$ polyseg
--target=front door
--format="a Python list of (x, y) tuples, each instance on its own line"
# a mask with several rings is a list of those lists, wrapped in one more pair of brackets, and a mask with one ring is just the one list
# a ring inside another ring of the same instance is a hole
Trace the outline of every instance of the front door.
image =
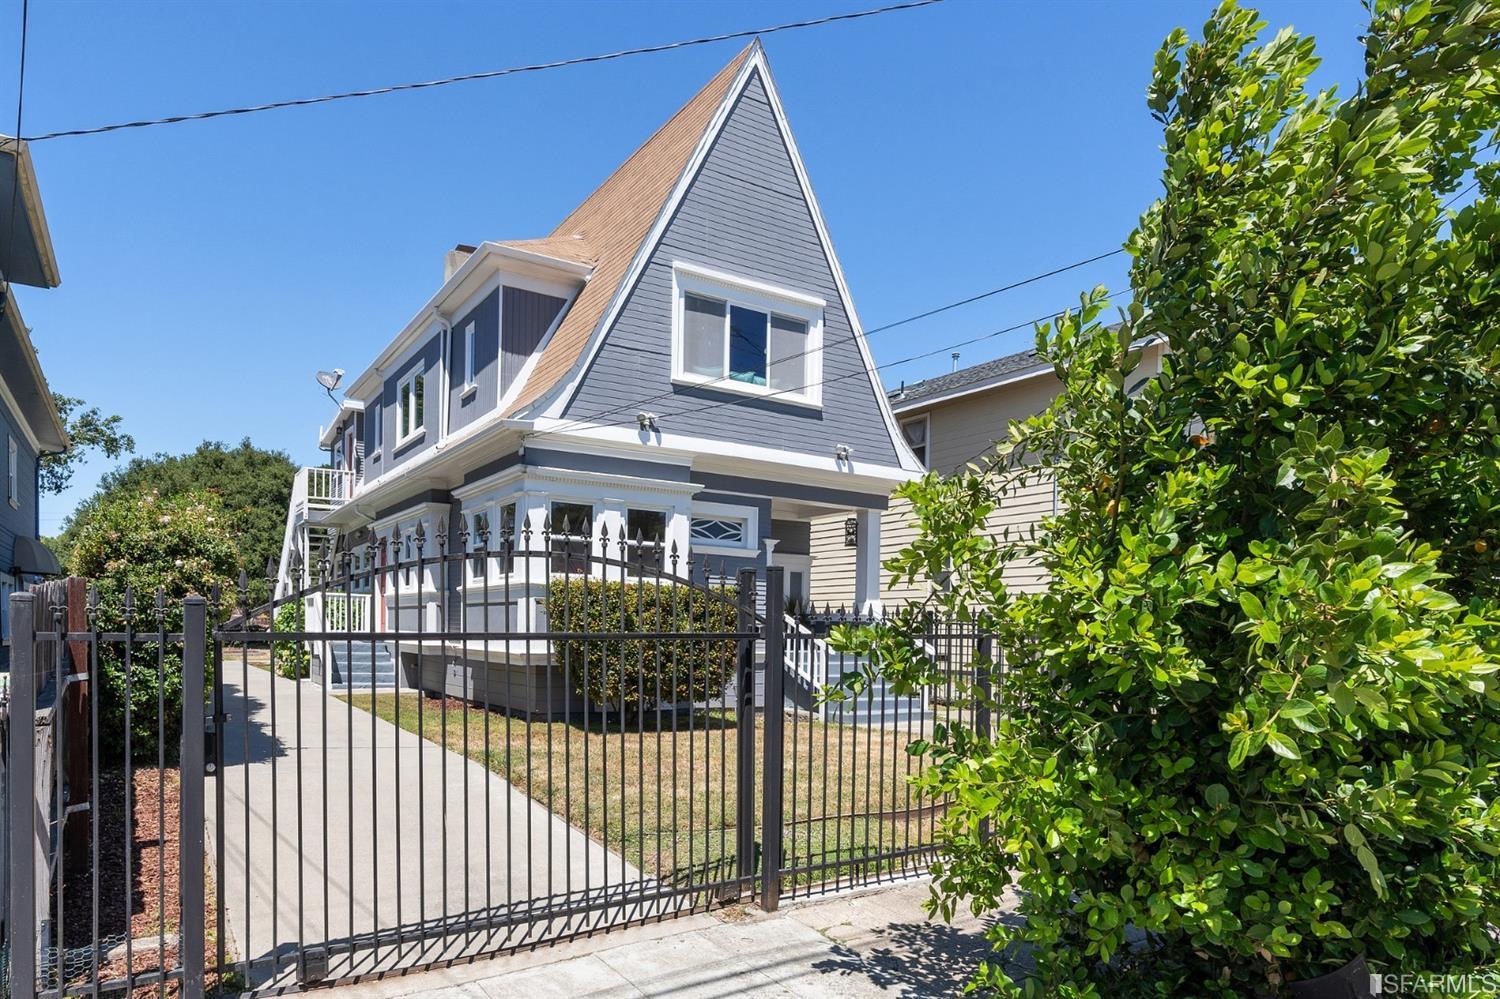
[(795, 598), (800, 607), (806, 607), (809, 601), (810, 593), (811, 556), (786, 554), (778, 552), (774, 554), (774, 563), (785, 568), (784, 581), (785, 596), (789, 600)]
[(344, 453), (344, 468), (349, 473), (345, 478), (345, 498), (351, 497), (354, 487), (355, 472), (357, 467), (356, 444), (355, 434), (352, 428), (346, 431)]

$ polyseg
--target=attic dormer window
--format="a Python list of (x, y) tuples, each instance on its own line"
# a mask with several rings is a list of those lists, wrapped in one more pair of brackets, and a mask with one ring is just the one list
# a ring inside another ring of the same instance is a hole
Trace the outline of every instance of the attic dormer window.
[(673, 268), (677, 291), (674, 316), (673, 377), (678, 382), (767, 397), (802, 405), (821, 405), (821, 392), (823, 300), (802, 293), (679, 263)]

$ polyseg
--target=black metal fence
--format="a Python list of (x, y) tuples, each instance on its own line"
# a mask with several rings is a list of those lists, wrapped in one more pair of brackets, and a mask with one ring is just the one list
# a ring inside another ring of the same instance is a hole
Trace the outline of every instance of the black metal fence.
[[(874, 682), (857, 697), (826, 701), (821, 691), (870, 664), (831, 650), (823, 623), (782, 614), (782, 571), (698, 563), (657, 542), (521, 532), (492, 546), (482, 524), (474, 537), (441, 528), (433, 554), (419, 532), (397, 545), (375, 543), (318, 559), (314, 584), (248, 612), (227, 594), (137, 606), (133, 594), (93, 596), (85, 626), (17, 627), (9, 746), (12, 794), (7, 810), (11, 844), (38, 843), (36, 851), (11, 850), (11, 989), (19, 996), (267, 990), (334, 982), (447, 963), (752, 898), (773, 909), (781, 897), (894, 877), (922, 866), (934, 851), (944, 803), (921, 798), (907, 781), (919, 764), (905, 749), (939, 722), (980, 724), (965, 697), (978, 637), (955, 625), (933, 622), (922, 646), (955, 682), (905, 695)], [(88, 844), (81, 865), (58, 864), (55, 837), (40, 834), (77, 804), (60, 776), (52, 805), (36, 810), (31, 745), (15, 734), (38, 702), (34, 665), (46, 658), (58, 685), (93, 683), (86, 762)], [(37, 596), (17, 595), (15, 621), (35, 621)], [(42, 898), (53, 918), (27, 920)], [(50, 864), (26, 866), (32, 852)]]

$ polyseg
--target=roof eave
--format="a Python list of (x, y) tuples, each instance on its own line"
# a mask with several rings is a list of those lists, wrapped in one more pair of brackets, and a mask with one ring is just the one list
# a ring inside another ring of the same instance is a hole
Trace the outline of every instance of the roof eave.
[(41, 453), (59, 453), (66, 450), (70, 443), (65, 426), (12, 293), (7, 287), (3, 292), (4, 298), (0, 305), (3, 309), (5, 321), (19, 345), (23, 361), (23, 373), (31, 379), (33, 387), (41, 401), (40, 422), (35, 417), (39, 414), (23, 412), (17, 401), (17, 416), (26, 423), (34, 445)]
[(21, 207), (27, 213), (36, 245), (36, 253), (43, 272), (43, 287), (53, 288), (60, 284), (60, 276), (30, 153), (28, 143), (11, 137), (0, 136), (0, 150), (10, 151), (16, 160), (16, 174)]
[(345, 394), (347, 398), (362, 396), (379, 384), (379, 372), (404, 350), (433, 316), (441, 316), (443, 307), (465, 283), (489, 262), (496, 259), (541, 268), (560, 278), (577, 282), (586, 282), (593, 270), (592, 265), (485, 241), (459, 267), (377, 357), (350, 385)]
[(909, 399), (889, 398), (893, 412), (900, 414), (922, 410), (943, 403), (1004, 387), (1008, 385), (1051, 373), (1055, 370), (1050, 363), (1041, 363), (1035, 366), (1006, 373), (946, 391)]

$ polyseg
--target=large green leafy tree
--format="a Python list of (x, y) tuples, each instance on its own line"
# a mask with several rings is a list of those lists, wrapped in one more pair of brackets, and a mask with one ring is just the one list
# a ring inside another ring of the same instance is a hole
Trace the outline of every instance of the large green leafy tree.
[[(1164, 126), (1164, 191), (1129, 240), (1133, 301), (1118, 328), (1102, 325), (1102, 291), (1037, 335), (1064, 388), (1049, 412), (1012, 426), (993, 463), (910, 486), (920, 537), (891, 564), (902, 576), (945, 581), (934, 601), (993, 630), (1009, 668), (994, 670), (994, 738), (940, 726), (925, 743), (924, 789), (951, 796), (935, 878), (935, 906), (995, 908), (1017, 888), (1022, 919), (992, 931), (1004, 955), (979, 976), (1002, 993), (1035, 996), (1269, 996), (1363, 955), (1381, 973), (1494, 971), (1500, 951), (1500, 577), (1500, 206), (1495, 165), (1482, 165), (1500, 119), (1500, 9), (1494, 2), (1377, 3), (1366, 39), (1366, 79), (1347, 99), (1305, 88), (1316, 59), (1312, 40), (1284, 31), (1263, 42), (1256, 14), (1224, 3), (1193, 42), (1177, 30), (1158, 53), (1148, 103)], [(1053, 475), (1066, 508), (1030, 539), (987, 535), (984, 519), (1022, 480)], [(909, 616), (885, 631), (841, 634), (903, 685), (932, 679)], [(1009, 593), (1003, 581), (1007, 563), (1036, 556), (1051, 574), (1045, 593)], [(1142, 340), (1161, 337), (1170, 351), (1158, 374), (1136, 369)], [(1460, 210), (1448, 209), (1472, 184), (1478, 197)]]
[(96, 451), (111, 459), (133, 452), (135, 447), (134, 437), (122, 430), (122, 418), (117, 415), (105, 415), (96, 407), (86, 407), (83, 400), (53, 392), (53, 398), (68, 434), (69, 446), (62, 452), (42, 454), (39, 459), (39, 487), (44, 494), (60, 493), (68, 486), (78, 466), (90, 452)]
[(150, 492), (167, 499), (199, 492), (213, 494), (239, 551), (238, 567), (246, 572), (251, 582), (251, 605), (262, 603), (267, 598), (266, 567), (268, 560), (279, 557), (292, 484), (297, 468), (284, 452), (257, 448), (247, 438), (232, 448), (217, 442), (205, 442), (190, 454), (138, 457), (122, 468), (104, 475), (96, 492), (73, 512), (56, 544), (65, 553), (70, 552), (89, 523), (109, 501)]

